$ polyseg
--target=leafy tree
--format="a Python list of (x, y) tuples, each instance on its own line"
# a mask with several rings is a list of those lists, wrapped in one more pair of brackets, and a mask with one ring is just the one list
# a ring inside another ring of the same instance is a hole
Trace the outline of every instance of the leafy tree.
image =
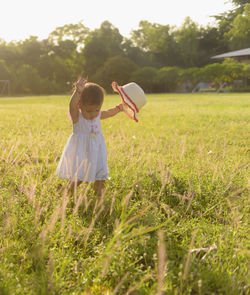
[(225, 68), (222, 64), (218, 63), (214, 63), (206, 66), (202, 69), (202, 76), (203, 80), (210, 82), (215, 82), (219, 83), (224, 82), (224, 78), (223, 77)]
[(211, 56), (217, 55), (219, 53), (228, 51), (228, 40), (226, 40), (220, 30), (216, 27), (212, 27), (208, 25), (208, 26), (200, 28), (199, 47), (198, 45), (199, 51), (199, 62), (198, 66), (203, 66), (208, 64), (211, 63)]
[(199, 43), (200, 33), (198, 25), (194, 22), (192, 21), (190, 17), (187, 17), (184, 22), (184, 23), (175, 33), (178, 46), (180, 54), (180, 58), (181, 66), (187, 68), (187, 67), (191, 67), (199, 65), (200, 60), (200, 56)]
[(53, 80), (55, 68), (54, 57), (47, 54), (48, 55), (41, 56), (40, 59), (39, 64), (37, 68), (38, 71), (41, 77), (45, 78), (49, 78), (51, 81)]
[(116, 81), (118, 84), (122, 85), (128, 83), (131, 73), (132, 73), (139, 68), (138, 67), (133, 61), (126, 57), (120, 56), (116, 56), (107, 60), (102, 67), (98, 70), (96, 74), (93, 78), (93, 80), (98, 82), (99, 83), (109, 92), (112, 90), (111, 85), (112, 81)]
[(25, 64), (18, 68), (16, 73), (16, 77), (12, 83), (14, 92), (17, 93), (27, 94), (30, 93), (40, 93), (41, 78), (39, 75), (37, 70), (31, 66), (26, 64)]
[(226, 82), (231, 83), (236, 79), (243, 78), (244, 76), (244, 65), (240, 63), (235, 62), (233, 59), (228, 59), (221, 63), (215, 63), (208, 65), (202, 69), (203, 74), (203, 78), (204, 78), (208, 81), (212, 82), (221, 83)]
[(30, 38), (23, 40), (25, 41), (20, 41), (18, 44), (19, 50), (21, 57), (21, 63), (24, 64), (29, 64), (33, 67), (37, 67), (39, 63), (40, 57), (43, 53), (43, 51), (42, 46), (40, 41), (38, 41), (38, 37), (34, 36), (30, 36)]
[(178, 55), (177, 51), (177, 47), (174, 34), (172, 32), (172, 28), (168, 25), (162, 25), (155, 23), (151, 23), (144, 20), (139, 23), (139, 29), (132, 31), (132, 35), (131, 39), (135, 45), (142, 50), (147, 52), (151, 52), (152, 61), (154, 61), (156, 66), (171, 65), (176, 64)]
[(123, 43), (121, 45), (124, 56), (132, 60), (137, 64), (140, 66), (155, 66), (155, 64), (152, 59), (152, 53), (149, 51), (142, 50), (142, 49), (133, 44), (132, 40), (128, 39), (125, 38)]
[(72, 76), (72, 70), (71, 68), (72, 64), (70, 59), (66, 59), (66, 60), (58, 56), (55, 56), (53, 59), (53, 69), (54, 67), (53, 76), (53, 83), (58, 86), (61, 90), (61, 92), (66, 91), (69, 89), (68, 84), (71, 84), (74, 78)]
[(0, 80), (9, 80), (11, 75), (10, 74), (10, 73), (6, 65), (5, 61), (0, 59)]
[(249, 3), (249, 0), (231, 0), (231, 1), (235, 6), (235, 8), (231, 10), (225, 12), (218, 15), (213, 15), (217, 23), (218, 29), (221, 36), (221, 40), (225, 42), (223, 43), (228, 47), (226, 51), (229, 49), (229, 44), (228, 39), (226, 36), (226, 35), (232, 28), (233, 22), (236, 17), (240, 14), (242, 14), (244, 10), (244, 6), (248, 3)]
[(230, 40), (229, 44), (231, 49), (239, 49), (246, 48), (250, 47), (250, 4), (246, 4), (244, 8), (244, 13), (240, 14), (238, 14), (235, 18), (232, 23), (231, 29), (224, 35)]
[[(57, 28), (50, 34), (48, 39), (52, 47), (51, 51), (47, 53), (51, 56), (52, 60), (59, 56), (63, 59), (65, 59), (68, 69), (67, 71), (70, 71), (70, 75), (67, 75), (71, 77), (68, 82), (72, 83), (79, 75), (84, 75), (84, 71), (85, 59), (83, 52), (82, 52), (85, 45), (86, 41), (89, 36), (90, 30), (81, 22), (80, 22), (76, 24), (67, 24), (63, 26)], [(65, 77), (62, 82), (64, 85), (65, 81)], [(56, 61), (53, 62), (56, 63)]]
[(3, 41), (1, 42), (0, 43), (0, 59), (5, 60), (6, 66), (10, 67), (9, 66), (17, 64), (19, 61), (20, 63), (20, 53), (19, 44), (17, 44), (13, 42), (7, 43)]
[(226, 82), (232, 83), (233, 81), (234, 80), (239, 79), (244, 77), (244, 64), (236, 62), (232, 59), (226, 59), (222, 64), (223, 68), (223, 72), (222, 79)]
[(85, 42), (90, 30), (80, 22), (76, 24), (67, 24), (63, 26), (58, 27), (53, 31), (49, 34), (48, 40), (52, 43), (57, 45), (61, 42), (67, 40), (71, 40), (77, 47), (81, 47)]
[(237, 6), (241, 6), (241, 7), (249, 3), (249, 0), (230, 0)]
[(53, 53), (56, 55), (61, 57), (62, 58), (72, 58), (76, 52), (77, 44), (73, 42), (75, 41), (70, 40), (66, 39), (68, 40), (60, 40), (57, 45), (53, 47)]
[(99, 29), (92, 31), (89, 35), (84, 48), (83, 51), (86, 63), (85, 64), (85, 71), (88, 76), (91, 77), (102, 67), (107, 59), (117, 55), (122, 55), (123, 53), (121, 46), (123, 39), (122, 35), (120, 34), (118, 29), (113, 26), (110, 22), (104, 21)]
[(247, 78), (250, 79), (250, 64), (245, 64), (244, 67), (244, 73)]

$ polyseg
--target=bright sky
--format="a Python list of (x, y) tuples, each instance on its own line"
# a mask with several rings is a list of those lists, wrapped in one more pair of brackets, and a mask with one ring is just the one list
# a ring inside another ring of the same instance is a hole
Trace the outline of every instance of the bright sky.
[(56, 27), (71, 23), (77, 23), (80, 21), (92, 30), (99, 27), (104, 20), (108, 20), (117, 28), (123, 36), (129, 37), (131, 30), (137, 29), (139, 24), (140, 20), (148, 20), (148, 21), (166, 25), (167, 24), (179, 26), (182, 24), (186, 16), (190, 16), (194, 21), (201, 25), (205, 25), (214, 21), (209, 16), (221, 13), (234, 7), (229, 0), (129, 0), (67, 0), (0, 0), (0, 38), (8, 42), (14, 40), (23, 40), (31, 35), (37, 36), (41, 39), (46, 38)]

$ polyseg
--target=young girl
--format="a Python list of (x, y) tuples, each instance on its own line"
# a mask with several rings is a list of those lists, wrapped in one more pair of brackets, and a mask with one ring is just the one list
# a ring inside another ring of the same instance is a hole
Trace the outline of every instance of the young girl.
[(71, 118), (73, 127), (73, 131), (66, 144), (63, 151), (55, 174), (60, 178), (70, 180), (70, 191), (73, 192), (74, 186), (78, 186), (83, 181), (94, 183), (93, 187), (96, 195), (101, 196), (103, 192), (105, 180), (108, 178), (107, 150), (101, 128), (100, 119), (105, 119), (113, 116), (122, 111), (124, 105), (120, 104), (115, 107), (105, 111), (101, 111), (104, 98), (104, 89), (97, 84), (88, 82), (81, 77), (76, 83), (74, 91), (69, 104), (69, 111)]

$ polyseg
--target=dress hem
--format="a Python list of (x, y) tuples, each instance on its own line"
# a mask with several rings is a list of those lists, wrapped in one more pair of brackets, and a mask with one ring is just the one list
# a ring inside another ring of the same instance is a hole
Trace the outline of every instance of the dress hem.
[[(77, 181), (88, 182), (93, 183), (97, 180), (100, 181), (104, 180), (103, 181), (108, 179), (110, 177), (105, 177), (107, 178), (97, 178), (93, 180), (89, 180), (77, 179)], [(72, 182), (76, 181), (75, 180), (75, 179), (73, 180), (70, 178), (57, 176), (58, 178), (68, 180)]]

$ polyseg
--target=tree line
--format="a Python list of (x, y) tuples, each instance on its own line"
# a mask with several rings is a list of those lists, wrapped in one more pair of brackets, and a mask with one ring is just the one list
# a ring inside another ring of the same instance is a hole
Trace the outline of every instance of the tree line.
[(104, 87), (108, 93), (112, 91), (111, 82), (116, 81), (122, 85), (132, 80), (140, 84), (148, 92), (160, 92), (175, 91), (180, 84), (184, 82), (193, 85), (202, 79), (216, 83), (227, 82), (249, 76), (249, 66), (230, 61), (222, 63), (215, 63), (210, 57), (225, 52), (250, 47), (250, 5), (248, 0), (231, 0), (235, 5), (234, 9), (219, 15), (213, 16), (215, 20), (215, 25), (200, 26), (189, 17), (185, 19), (184, 23), (179, 27), (148, 22), (144, 20), (139, 23), (138, 29), (131, 31), (131, 38), (126, 38), (120, 34), (119, 30), (108, 21), (104, 21), (99, 28), (92, 31), (81, 22), (74, 24), (68, 24), (57, 28), (49, 34), (48, 39), (40, 40), (34, 35), (24, 40), (16, 42), (6, 42), (0, 39), (0, 80), (10, 80), (12, 94), (45, 94), (64, 93), (71, 90), (73, 82), (80, 76), (88, 76), (89, 81), (95, 81)]

